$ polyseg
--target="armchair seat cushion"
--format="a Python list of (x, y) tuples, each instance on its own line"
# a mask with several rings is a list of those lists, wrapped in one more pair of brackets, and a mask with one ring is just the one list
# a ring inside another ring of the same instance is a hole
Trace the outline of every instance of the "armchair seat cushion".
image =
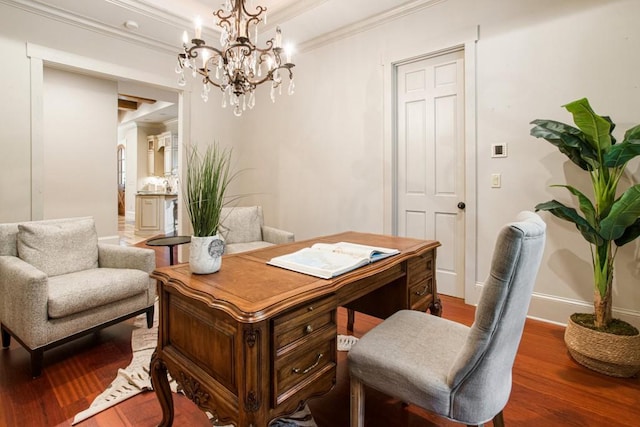
[(51, 277), (48, 282), (48, 300), (47, 313), (50, 318), (62, 318), (73, 314), (103, 306), (110, 303), (126, 299), (135, 295), (146, 292), (149, 288), (149, 276), (147, 272), (135, 269), (103, 268), (97, 268)]

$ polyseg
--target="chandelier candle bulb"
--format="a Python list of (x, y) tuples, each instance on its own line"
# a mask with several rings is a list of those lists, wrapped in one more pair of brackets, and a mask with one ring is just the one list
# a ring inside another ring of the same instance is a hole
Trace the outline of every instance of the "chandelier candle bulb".
[(185, 45), (189, 42), (188, 33), (186, 30), (183, 33), (183, 39), (182, 37), (183, 43)]
[(281, 48), (282, 46), (282, 36), (280, 27), (276, 27), (275, 46), (275, 48)]
[(201, 39), (201, 35), (202, 27), (201, 18), (199, 17), (197, 17), (195, 23), (195, 39)]

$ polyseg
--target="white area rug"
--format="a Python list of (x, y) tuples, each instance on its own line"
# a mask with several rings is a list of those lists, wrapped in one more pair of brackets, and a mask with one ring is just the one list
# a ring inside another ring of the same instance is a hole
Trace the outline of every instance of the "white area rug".
[[(104, 392), (97, 396), (89, 408), (77, 414), (72, 423), (72, 426), (92, 416), (144, 391), (152, 390), (149, 369), (150, 360), (157, 343), (158, 309), (156, 304), (154, 326), (150, 329), (146, 328), (146, 315), (139, 315), (134, 322), (134, 329), (132, 333), (132, 344), (133, 356), (130, 365), (123, 369), (119, 369), (115, 379)], [(270, 427), (317, 427), (307, 404), (301, 410), (288, 417), (279, 419), (271, 423)], [(348, 351), (358, 339), (352, 336), (338, 335), (337, 340), (338, 351)], [(175, 393), (177, 388), (175, 381), (171, 381), (171, 388)]]

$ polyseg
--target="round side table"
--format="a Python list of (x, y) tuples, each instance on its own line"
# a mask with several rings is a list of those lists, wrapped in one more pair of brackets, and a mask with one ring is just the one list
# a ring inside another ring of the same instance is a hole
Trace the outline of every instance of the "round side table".
[(183, 244), (190, 243), (192, 237), (188, 236), (172, 236), (170, 237), (164, 237), (154, 238), (147, 241), (145, 245), (152, 246), (169, 246), (170, 265), (174, 265), (174, 247)]

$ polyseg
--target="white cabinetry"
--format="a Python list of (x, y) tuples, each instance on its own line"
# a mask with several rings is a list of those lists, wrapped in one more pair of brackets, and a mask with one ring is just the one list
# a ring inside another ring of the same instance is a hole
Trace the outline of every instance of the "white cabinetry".
[(152, 194), (140, 194), (136, 195), (136, 210), (135, 233), (141, 235), (147, 235), (168, 234), (174, 232), (174, 202), (178, 197), (174, 194)]
[(171, 175), (173, 170), (177, 169), (178, 143), (177, 134), (168, 131), (157, 135), (151, 135), (147, 137), (149, 146), (148, 153), (148, 167), (147, 171), (149, 176), (164, 176)]

